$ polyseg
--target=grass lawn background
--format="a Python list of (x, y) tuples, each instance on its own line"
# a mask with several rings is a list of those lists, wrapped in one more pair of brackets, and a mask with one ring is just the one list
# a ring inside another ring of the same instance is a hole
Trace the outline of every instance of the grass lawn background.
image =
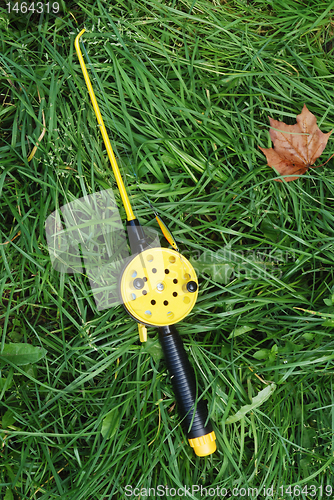
[[(291, 183), (280, 183), (258, 147), (270, 147), (268, 116), (293, 124), (305, 103), (314, 114), (323, 133), (333, 129), (334, 2), (317, 0), (233, 1), (90, 0), (60, 3), (59, 14), (9, 13), (5, 2), (0, 6), (0, 285), (1, 289), (0, 334), (2, 354), (10, 343), (40, 347), (41, 359), (29, 357), (22, 363), (10, 361), (0, 365), (0, 499), (49, 499), (94, 500), (128, 498), (126, 486), (144, 488), (196, 486), (217, 489), (246, 488), (231, 498), (298, 498), (332, 498), (334, 458), (333, 333), (334, 322), (333, 229), (334, 174), (332, 160)], [(44, 228), (47, 215), (69, 201), (112, 186), (123, 220), (125, 215), (103, 145), (74, 48), (75, 35), (85, 26), (85, 47), (98, 77), (93, 83), (137, 215), (143, 224), (157, 228), (148, 200), (167, 221), (184, 255), (192, 261), (199, 273), (200, 295), (194, 310), (178, 327), (206, 398), (217, 437), (218, 452), (208, 458), (196, 458), (182, 431), (171, 385), (154, 328), (146, 345), (139, 343), (136, 323), (127, 316), (122, 306), (98, 313), (85, 275), (62, 275), (51, 268)], [(317, 165), (333, 154), (333, 136)], [(46, 131), (31, 161), (27, 160), (43, 130), (43, 119)], [(247, 407), (260, 392), (261, 405), (247, 412)], [(182, 498), (172, 491), (162, 498)], [(201, 498), (199, 491), (187, 498)]]

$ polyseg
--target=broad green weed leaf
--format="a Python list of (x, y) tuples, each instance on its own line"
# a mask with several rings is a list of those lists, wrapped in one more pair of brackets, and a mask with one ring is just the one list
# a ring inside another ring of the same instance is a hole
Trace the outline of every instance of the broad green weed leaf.
[(13, 342), (18, 343), (23, 340), (23, 335), (19, 332), (17, 330), (13, 330), (10, 334), (10, 337)]
[(4, 378), (0, 378), (0, 391), (2, 391), (5, 387), (5, 390), (9, 390), (12, 385), (13, 381), (11, 376), (11, 379), (3, 377)]
[(307, 332), (303, 334), (302, 337), (309, 341), (313, 340), (313, 339), (315, 336), (315, 334), (308, 332)]
[(6, 493), (3, 500), (14, 500), (14, 497), (11, 489), (7, 488), (6, 491)]
[(287, 340), (284, 347), (279, 349), (279, 353), (287, 354), (295, 352), (298, 352), (303, 349), (304, 346), (301, 344), (296, 344), (292, 342), (289, 340)]
[(16, 476), (18, 469), (18, 465), (13, 466), (13, 465), (11, 466), (7, 464), (5, 464), (5, 472), (8, 476), (9, 477), (11, 482), (12, 482), (13, 484), (14, 480), (17, 487), (21, 487), (22, 485), (22, 483), (21, 482), (16, 480), (17, 479)]
[(228, 339), (238, 336), (253, 330), (254, 328), (254, 326), (246, 325), (244, 325), (234, 329), (229, 336)]
[(330, 75), (330, 71), (328, 69), (326, 64), (319, 58), (315, 56), (313, 56), (312, 61), (315, 68), (317, 72), (320, 76), (326, 76)]
[(262, 349), (254, 353), (253, 357), (259, 360), (262, 359), (268, 359), (270, 354), (270, 350), (268, 349)]
[(312, 428), (304, 428), (303, 431), (301, 442), (301, 446), (304, 448), (310, 449), (314, 448), (314, 440), (317, 434), (317, 433), (316, 429)]
[(268, 239), (274, 242), (278, 242), (284, 236), (281, 231), (279, 225), (280, 227), (280, 222), (278, 218), (273, 218), (272, 216), (273, 221), (272, 219), (268, 217), (261, 222), (260, 228), (263, 233), (266, 237)]
[(144, 350), (150, 354), (153, 358), (155, 362), (158, 362), (162, 357), (163, 359), (163, 353), (162, 348), (160, 344), (157, 340), (153, 340), (149, 339), (145, 342), (144, 346)]
[(4, 429), (14, 424), (16, 420), (14, 414), (11, 410), (7, 410), (2, 418), (2, 426)]
[(35, 363), (42, 359), (46, 355), (47, 351), (43, 348), (42, 348), (25, 343), (8, 343), (10, 344), (5, 344), (3, 352), (0, 355), (0, 365), (9, 362), (9, 361), (19, 366), (26, 365), (31, 363)]
[(227, 261), (231, 259), (227, 251), (227, 255), (215, 253), (210, 251), (207, 251), (202, 253), (198, 259), (190, 258), (190, 261), (199, 276), (202, 272), (211, 276), (213, 280), (219, 283), (226, 284), (230, 281), (231, 276), (234, 270), (234, 263), (230, 261), (230, 262)]
[(334, 327), (334, 320), (332, 319), (326, 319), (322, 324), (322, 326), (329, 327)]
[(103, 437), (107, 437), (107, 439), (110, 439), (115, 433), (119, 425), (120, 419), (120, 415), (119, 408), (115, 407), (107, 414), (103, 420), (102, 426), (101, 433)]
[(243, 406), (236, 414), (231, 416), (226, 420), (226, 424), (234, 423), (242, 419), (248, 412), (253, 410), (263, 404), (272, 395), (276, 388), (276, 384), (272, 383), (266, 387), (261, 391), (252, 399), (252, 403), (248, 405)]
[(34, 377), (32, 378), (37, 378), (38, 370), (36, 366), (30, 363), (23, 367), (23, 371), (29, 376)]

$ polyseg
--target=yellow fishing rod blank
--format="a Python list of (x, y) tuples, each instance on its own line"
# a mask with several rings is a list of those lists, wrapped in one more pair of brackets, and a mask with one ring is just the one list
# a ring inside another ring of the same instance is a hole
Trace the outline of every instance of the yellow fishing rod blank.
[(88, 90), (100, 130), (102, 135), (107, 152), (114, 174), (125, 210), (128, 222), (135, 219), (135, 218), (127, 193), (119, 169), (106, 129), (104, 123), (95, 95), (85, 64), (80, 47), (80, 39), (86, 29), (83, 29), (77, 36), (75, 40), (75, 47), (84, 77)]

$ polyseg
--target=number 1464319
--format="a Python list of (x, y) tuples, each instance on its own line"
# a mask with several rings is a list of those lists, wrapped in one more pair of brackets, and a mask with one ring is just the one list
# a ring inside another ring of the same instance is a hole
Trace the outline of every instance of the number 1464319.
[(322, 498), (322, 497), (326, 498), (333, 497), (334, 490), (331, 485), (322, 486), (310, 485), (301, 486), (297, 485), (293, 486), (286, 485), (288, 486), (279, 486), (278, 488), (283, 498), (292, 497), (295, 499), (303, 494), (312, 497)]
[(7, 3), (8, 11), (9, 13), (14, 12), (18, 14), (36, 13), (42, 14), (43, 13), (52, 13), (57, 14), (59, 11), (59, 2), (49, 2), (45, 3), (41, 2), (17, 2), (13, 4), (11, 3)]

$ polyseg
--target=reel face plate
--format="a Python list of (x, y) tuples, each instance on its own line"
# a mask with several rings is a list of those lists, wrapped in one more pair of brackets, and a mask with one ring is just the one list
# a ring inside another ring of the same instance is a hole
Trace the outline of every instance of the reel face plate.
[[(124, 269), (120, 282), (120, 294), (125, 307), (129, 314), (137, 321), (150, 326), (165, 326), (177, 323), (189, 314), (195, 304), (198, 294), (198, 283), (196, 274), (193, 267), (187, 259), (174, 250), (166, 248), (159, 247), (148, 249), (135, 256)], [(187, 285), (191, 281), (190, 289), (197, 289), (194, 291), (188, 291)]]

